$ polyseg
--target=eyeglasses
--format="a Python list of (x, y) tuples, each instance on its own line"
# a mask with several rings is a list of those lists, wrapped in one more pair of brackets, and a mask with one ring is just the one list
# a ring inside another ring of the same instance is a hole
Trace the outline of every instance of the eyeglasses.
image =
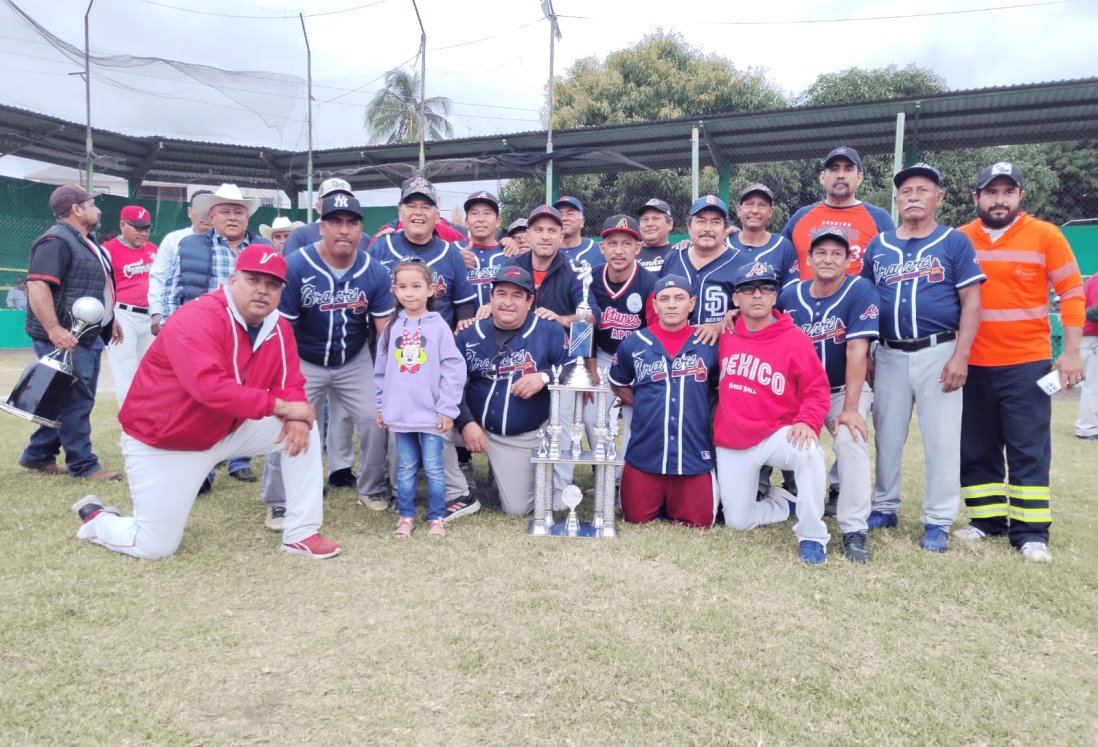
[(747, 295), (754, 295), (758, 292), (765, 296), (777, 293), (777, 288), (772, 284), (744, 284), (736, 288), (735, 292)]

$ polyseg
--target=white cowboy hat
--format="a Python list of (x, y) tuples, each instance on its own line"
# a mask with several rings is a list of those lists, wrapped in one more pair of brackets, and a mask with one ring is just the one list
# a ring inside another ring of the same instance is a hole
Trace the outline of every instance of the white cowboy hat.
[(215, 206), (221, 204), (236, 204), (245, 207), (248, 211), (249, 216), (255, 213), (259, 206), (260, 202), (258, 198), (245, 198), (236, 184), (224, 183), (215, 192), (200, 195), (194, 199), (193, 208), (204, 221), (209, 217), (209, 211)]
[(273, 220), (271, 225), (261, 224), (259, 228), (259, 233), (266, 239), (271, 240), (273, 232), (287, 230), (291, 231), (305, 224), (300, 221), (291, 221), (287, 216), (278, 216)]

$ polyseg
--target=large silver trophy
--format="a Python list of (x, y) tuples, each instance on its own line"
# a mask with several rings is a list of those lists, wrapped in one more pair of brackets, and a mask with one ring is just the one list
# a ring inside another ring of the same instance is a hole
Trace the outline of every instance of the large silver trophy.
[(576, 310), (577, 320), (572, 323), (569, 333), (569, 357), (573, 359), (572, 368), (565, 382), (568, 387), (588, 388), (593, 386), (593, 382), (586, 368), (584, 359), (593, 356), (593, 336), (594, 330), (593, 313), (589, 298), (589, 293), (593, 278), (592, 266), (585, 260), (578, 267), (573, 266), (582, 284), (582, 298)]
[[(77, 380), (73, 372), (71, 352), (57, 347), (50, 353), (28, 364), (5, 403), (0, 403), (1, 410), (42, 426), (60, 428), (60, 422), (56, 420), (64, 399), (64, 395)], [(74, 302), (71, 311), (73, 324), (70, 330), (79, 342), (82, 337), (99, 330), (105, 313), (103, 302), (93, 297), (81, 297)]]
[[(556, 365), (552, 370), (550, 388), (550, 414), (548, 425), (539, 431), (539, 447), (531, 450), (531, 460), (535, 467), (534, 517), (528, 524), (528, 535), (588, 538), (616, 538), (618, 534), (615, 521), (616, 493), (615, 479), (617, 468), (624, 463), (615, 457), (614, 435), (607, 423), (610, 395), (607, 369), (599, 371), (600, 384), (577, 385), (561, 382), (562, 367)], [(569, 510), (566, 518), (558, 523), (553, 514), (553, 467), (560, 463), (592, 465), (595, 479), (595, 502), (592, 521), (580, 521), (575, 511), (583, 499), (582, 491), (575, 485), (568, 485), (562, 490), (561, 500)], [(582, 391), (595, 393), (597, 415), (594, 432), (595, 442), (591, 451), (581, 451), (582, 427)], [(573, 413), (573, 423), (579, 423), (578, 432), (571, 433), (572, 449), (562, 453), (560, 440), (564, 430), (560, 419), (561, 393), (566, 391), (575, 392), (576, 409)]]

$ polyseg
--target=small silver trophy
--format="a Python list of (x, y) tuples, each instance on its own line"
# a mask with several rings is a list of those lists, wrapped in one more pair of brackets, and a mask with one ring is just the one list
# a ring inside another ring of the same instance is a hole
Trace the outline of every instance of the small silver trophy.
[[(17, 382), (6, 402), (0, 404), (0, 410), (45, 427), (60, 428), (60, 422), (56, 420), (63, 402), (63, 396), (77, 380), (73, 372), (71, 351), (55, 348), (52, 352), (29, 364)], [(70, 330), (79, 342), (82, 337), (100, 328), (105, 312), (103, 302), (87, 295), (74, 301), (71, 311), (73, 322)]]
[(594, 327), (592, 310), (589, 300), (589, 293), (593, 278), (593, 272), (590, 264), (585, 259), (578, 268), (573, 266), (582, 284), (582, 299), (576, 310), (577, 320), (572, 323), (569, 333), (569, 355), (573, 360), (572, 368), (565, 382), (566, 386), (583, 387), (590, 387), (594, 384), (585, 366), (584, 359), (592, 356)]
[(568, 485), (562, 490), (561, 497), (562, 502), (568, 507), (569, 511), (565, 524), (564, 533), (570, 537), (578, 537), (580, 533), (580, 523), (575, 511), (576, 507), (582, 502), (583, 496), (582, 491), (575, 485)]
[(539, 443), (539, 448), (537, 454), (538, 458), (544, 459), (547, 454), (547, 435), (545, 429), (538, 429), (536, 433)]

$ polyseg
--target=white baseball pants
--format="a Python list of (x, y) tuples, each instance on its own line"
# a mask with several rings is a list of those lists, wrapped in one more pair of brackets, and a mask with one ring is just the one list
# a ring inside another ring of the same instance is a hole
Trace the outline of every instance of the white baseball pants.
[[(847, 533), (867, 530), (867, 520), (871, 509), (872, 487), (870, 477), (871, 473), (868, 441), (843, 425), (833, 436), (832, 443), (838, 477), (839, 492), (836, 518), (842, 533)], [(842, 411), (846, 396), (845, 390), (831, 394), (831, 406), (825, 420), (826, 427), (831, 431), (835, 419)], [(866, 383), (859, 397), (858, 411), (867, 422), (872, 401), (872, 391)]]
[(1084, 363), (1084, 373), (1085, 379), (1081, 391), (1075, 426), (1075, 436), (1089, 438), (1098, 438), (1098, 336), (1084, 336), (1082, 340), (1081, 350)]
[(121, 343), (107, 345), (107, 353), (113, 375), (115, 394), (120, 408), (123, 404), (141, 359), (155, 338), (151, 332), (151, 320), (149, 315), (122, 309), (115, 306), (114, 317), (121, 328), (123, 336)]

